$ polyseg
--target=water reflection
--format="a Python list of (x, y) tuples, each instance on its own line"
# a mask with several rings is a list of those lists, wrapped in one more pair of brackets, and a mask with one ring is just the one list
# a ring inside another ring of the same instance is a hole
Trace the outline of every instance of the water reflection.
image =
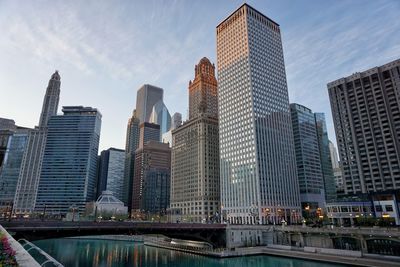
[(268, 266), (279, 267), (323, 267), (344, 266), (286, 258), (263, 256), (256, 256), (235, 258), (217, 259), (211, 258), (169, 250), (150, 247), (145, 246), (140, 243), (136, 243), (119, 241), (97, 240), (73, 239), (51, 239), (49, 240), (44, 240), (33, 242), (67, 267), (85, 267), (89, 266), (110, 267), (124, 266), (145, 267), (162, 267), (167, 266), (182, 267), (186, 266), (195, 267), (264, 267)]

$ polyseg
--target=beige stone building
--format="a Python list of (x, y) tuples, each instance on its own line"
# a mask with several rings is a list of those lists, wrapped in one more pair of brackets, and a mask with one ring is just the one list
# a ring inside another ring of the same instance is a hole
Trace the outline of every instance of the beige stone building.
[(195, 77), (194, 81), (189, 83), (189, 121), (186, 121), (183, 125), (172, 131), (171, 183), (171, 198), (170, 213), (175, 215), (170, 217), (172, 221), (197, 222), (202, 223), (219, 221), (220, 217), (219, 154), (219, 145), (217, 91), (217, 82), (215, 76), (215, 67), (207, 58), (203, 58), (195, 68)]

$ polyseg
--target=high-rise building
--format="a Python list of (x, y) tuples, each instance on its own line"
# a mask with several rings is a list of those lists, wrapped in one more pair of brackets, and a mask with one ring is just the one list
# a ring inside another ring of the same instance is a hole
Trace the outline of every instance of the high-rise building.
[(35, 205), (41, 170), (43, 157), (47, 136), (47, 124), (50, 117), (56, 115), (58, 107), (60, 91), (60, 85), (61, 83), (59, 74), (57, 70), (51, 77), (45, 95), (41, 114), (38, 127), (28, 133), (28, 141), (26, 150), (25, 150), (21, 165), (14, 202), (13, 212), (18, 213), (32, 213)]
[(103, 191), (111, 191), (116, 198), (120, 200), (124, 198), (124, 173), (125, 155), (125, 151), (120, 149), (110, 148), (102, 151), (100, 157), (98, 177), (97, 184), (97, 197), (101, 195)]
[(215, 75), (215, 66), (205, 57), (200, 60), (199, 64), (195, 66), (195, 77), (193, 81), (189, 81), (189, 119), (198, 117), (200, 113), (204, 113), (208, 114), (212, 117), (217, 118), (218, 116), (218, 104), (217, 85), (217, 81)]
[(146, 84), (139, 88), (137, 92), (136, 105), (136, 114), (139, 119), (141, 123), (150, 121), (150, 116), (153, 108), (155, 104), (159, 101), (163, 101), (163, 89), (152, 85), (151, 85)]
[(182, 125), (182, 114), (178, 112), (177, 112), (173, 114), (171, 124), (171, 129), (173, 130), (177, 128)]
[[(350, 76), (328, 83), (328, 88), (331, 106), (344, 182), (344, 190), (346, 194), (370, 193), (375, 192), (386, 192), (400, 189), (400, 99), (398, 95), (400, 88), (400, 59), (366, 71), (354, 73)], [(399, 202), (400, 196), (398, 192), (396, 197)]]
[(280, 223), (284, 220), (289, 223), (299, 221), (301, 217), (299, 186), (297, 176), (294, 145), (290, 114), (288, 93), (280, 29), (278, 24), (245, 3), (217, 26), (218, 97), (220, 151), (221, 201), (223, 208), (223, 215), (232, 223), (250, 224), (275, 222)]
[(127, 207), (128, 205), (128, 210), (131, 211), (132, 187), (133, 186), (134, 166), (135, 152), (139, 145), (139, 129), (140, 121), (136, 115), (136, 111), (135, 109), (132, 116), (128, 121), (126, 138), (125, 153), (125, 159), (124, 182), (124, 196), (122, 200)]
[(152, 141), (160, 141), (160, 126), (157, 124), (155, 124), (146, 122), (139, 125), (139, 148), (143, 147), (147, 142)]
[(143, 213), (159, 213), (166, 210), (169, 205), (170, 174), (171, 162), (171, 150), (167, 144), (161, 143), (158, 141), (150, 140), (136, 150), (135, 157), (135, 161), (132, 200), (132, 208), (133, 214)]
[(329, 140), (328, 135), (324, 113), (314, 113), (315, 119), (315, 123), (317, 132), (319, 149), (324, 186), (326, 203), (331, 203), (337, 200), (337, 197), (335, 181), (330, 154), (329, 145)]
[(337, 193), (343, 193), (344, 191), (344, 186), (342, 172), (339, 161), (336, 147), (334, 145), (330, 140), (329, 143), (329, 148), (331, 157), (333, 173), (335, 178), (336, 189)]
[[(26, 146), (28, 138), (28, 133), (30, 129), (21, 127), (17, 127), (8, 138), (7, 147), (4, 159), (4, 164), (0, 168), (0, 209), (9, 211), (10, 213), (12, 208), (16, 190), (19, 174), (23, 156)], [(2, 130), (0, 130), (0, 139), (1, 135)]]
[(85, 203), (95, 200), (96, 186), (96, 180), (97, 158), (101, 124), (101, 115), (98, 110), (90, 107), (74, 106), (66, 106), (62, 109), (63, 115), (52, 116), (48, 122), (47, 127), (47, 139), (44, 153), (38, 190), (35, 206), (35, 211), (40, 212), (46, 212), (46, 214), (66, 214), (71, 207), (78, 208), (77, 212), (83, 212), (85, 208)]
[(303, 209), (307, 207), (306, 213), (312, 212), (316, 212), (318, 208), (323, 208), (325, 205), (325, 198), (324, 183), (321, 162), (318, 137), (314, 113), (308, 108), (302, 105), (295, 103), (290, 104), (293, 132), (296, 155), (297, 170), (299, 183), (301, 204)]
[(169, 112), (162, 100), (159, 100), (153, 107), (149, 122), (151, 123), (160, 125), (160, 142), (162, 139), (162, 134), (163, 134), (169, 131), (171, 127), (171, 117)]
[(178, 210), (182, 218), (176, 218), (176, 220), (182, 220), (194, 222), (207, 222), (219, 216), (220, 208), (219, 155), (219, 147), (217, 103), (217, 82), (215, 77), (214, 66), (207, 58), (203, 58), (195, 68), (195, 77), (194, 82), (189, 83), (189, 100), (190, 119), (181, 126), (172, 131), (171, 184), (171, 210)]
[(171, 126), (169, 131), (165, 133), (162, 134), (162, 139), (160, 140), (164, 143), (168, 143), (171, 148), (172, 146), (172, 131), (182, 125), (182, 117), (181, 113), (176, 112), (172, 117)]
[(0, 130), (15, 130), (16, 128), (15, 121), (11, 119), (1, 118), (0, 119)]

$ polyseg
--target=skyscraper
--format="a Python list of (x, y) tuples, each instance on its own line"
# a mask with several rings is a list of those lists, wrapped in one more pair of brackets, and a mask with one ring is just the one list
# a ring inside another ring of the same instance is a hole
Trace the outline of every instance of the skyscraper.
[(159, 138), (160, 142), (162, 138), (162, 134), (163, 134), (169, 131), (171, 127), (171, 117), (169, 112), (167, 108), (162, 100), (159, 100), (153, 107), (149, 122), (152, 123), (160, 125), (160, 140)]
[(158, 87), (146, 84), (145, 83), (137, 92), (136, 105), (136, 114), (139, 119), (141, 123), (150, 121), (150, 117), (152, 110), (154, 106), (158, 101), (163, 100), (163, 89)]
[(35, 207), (35, 211), (40, 212), (46, 211), (46, 214), (63, 214), (67, 213), (70, 207), (75, 206), (80, 212), (84, 211), (86, 202), (95, 200), (97, 158), (101, 124), (101, 113), (95, 109), (90, 107), (74, 106), (66, 106), (62, 109), (63, 115), (52, 116), (48, 122), (47, 126), (48, 128), (46, 146), (45, 147), (42, 166)]
[(336, 188), (334, 175), (332, 167), (332, 163), (330, 155), (328, 134), (326, 125), (324, 113), (314, 113), (315, 118), (315, 122), (317, 133), (319, 149), (321, 164), (324, 186), (326, 203), (331, 203), (337, 200)]
[(141, 123), (139, 127), (139, 148), (143, 147), (147, 142), (152, 141), (160, 141), (159, 137), (160, 135), (160, 126), (157, 124), (156, 124), (145, 122), (146, 123)]
[[(365, 71), (355, 73), (350, 76), (328, 83), (328, 88), (341, 165), (343, 169), (344, 189), (346, 194), (370, 193), (375, 192), (386, 192), (400, 189), (400, 99), (398, 95), (400, 88), (400, 59)], [(400, 198), (399, 192), (397, 193), (397, 202)]]
[(215, 77), (215, 66), (205, 57), (200, 60), (199, 64), (195, 66), (195, 78), (193, 81), (189, 81), (189, 119), (192, 119), (198, 117), (200, 113), (204, 113), (208, 114), (212, 117), (217, 118), (218, 116), (218, 104), (217, 85), (217, 81)]
[(332, 167), (335, 179), (337, 193), (343, 193), (344, 191), (344, 186), (342, 172), (339, 162), (338, 156), (336, 148), (332, 142), (330, 140), (329, 142), (329, 146), (332, 164)]
[(171, 209), (178, 210), (182, 218), (175, 218), (174, 221), (182, 219), (188, 221), (203, 223), (211, 220), (219, 220), (220, 206), (220, 187), (219, 164), (219, 147), (217, 103), (217, 82), (215, 77), (214, 66), (207, 58), (203, 58), (195, 68), (195, 77), (194, 82), (189, 82), (189, 109), (191, 113), (190, 119), (181, 126), (172, 131), (171, 184)]
[(171, 128), (172, 130), (178, 128), (180, 125), (181, 127), (182, 121), (182, 114), (178, 112), (177, 112), (175, 113), (174, 113), (172, 117)]
[(128, 206), (128, 210), (131, 210), (132, 186), (134, 171), (134, 166), (135, 152), (138, 147), (139, 143), (139, 129), (140, 121), (137, 117), (135, 109), (129, 121), (128, 120), (126, 139), (125, 154), (126, 152), (125, 159), (124, 182), (124, 196), (122, 200), (124, 204)]
[(47, 87), (38, 127), (28, 133), (28, 140), (27, 147), (24, 153), (18, 180), (13, 210), (16, 213), (31, 213), (33, 210), (35, 205), (41, 170), (42, 164), (43, 154), (46, 142), (47, 134), (47, 124), (50, 117), (56, 115), (58, 107), (60, 91), (60, 76), (57, 70), (51, 77)]
[(99, 166), (97, 193), (97, 197), (101, 195), (103, 191), (111, 191), (116, 198), (120, 200), (124, 198), (124, 173), (125, 155), (125, 151), (120, 149), (110, 148), (101, 152)]
[(301, 203), (303, 208), (307, 207), (307, 213), (312, 212), (316, 212), (318, 208), (323, 208), (325, 203), (325, 196), (324, 183), (319, 146), (318, 136), (314, 114), (309, 108), (295, 103), (290, 104), (292, 122), (293, 126), (294, 140), (296, 155), (297, 170), (300, 190), (300, 195)]
[(296, 222), (300, 220), (300, 199), (296, 168), (293, 137), (292, 130), (282, 44), (279, 25), (264, 15), (245, 3), (217, 26), (218, 89), (219, 130), (220, 144), (221, 204), (226, 218), (232, 223), (252, 224), (256, 223), (283, 222)]
[[(31, 129), (21, 127), (17, 127), (8, 138), (7, 147), (4, 159), (4, 164), (0, 166), (0, 209), (11, 211), (16, 191), (17, 184), (21, 165), (24, 152), (25, 151), (28, 138), (28, 134)], [(2, 130), (0, 130), (0, 139), (1, 135)]]
[(170, 172), (171, 162), (171, 150), (167, 144), (161, 143), (158, 141), (150, 140), (136, 150), (135, 157), (135, 161), (132, 200), (132, 209), (135, 214), (143, 212), (148, 213), (158, 213), (166, 209), (169, 205)]

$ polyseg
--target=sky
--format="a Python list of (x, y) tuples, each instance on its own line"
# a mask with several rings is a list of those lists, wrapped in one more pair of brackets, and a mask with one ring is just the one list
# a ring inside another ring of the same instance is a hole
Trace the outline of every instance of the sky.
[[(235, 0), (179, 0), (109, 1), (105, 0), (71, 1), (52, 0), (46, 1), (0, 0), (0, 117), (14, 119), (19, 126), (32, 127), (38, 124), (43, 99), (49, 78), (56, 69), (61, 76), (60, 114), (62, 106), (79, 105), (95, 107), (102, 113), (102, 126), (99, 150), (111, 147), (124, 148), (127, 122), (136, 104), (136, 91), (143, 84), (152, 84), (164, 89), (164, 101), (171, 114), (179, 112), (186, 118), (188, 103), (188, 82), (194, 78), (194, 67), (204, 55), (216, 64), (216, 26), (244, 2)], [(330, 139), (336, 142), (326, 83), (400, 58), (400, 1), (370, 0), (287, 0), (272, 1), (265, 0), (246, 2), (281, 25), (282, 36), (290, 102), (295, 102), (307, 106), (315, 112), (325, 112)]]

